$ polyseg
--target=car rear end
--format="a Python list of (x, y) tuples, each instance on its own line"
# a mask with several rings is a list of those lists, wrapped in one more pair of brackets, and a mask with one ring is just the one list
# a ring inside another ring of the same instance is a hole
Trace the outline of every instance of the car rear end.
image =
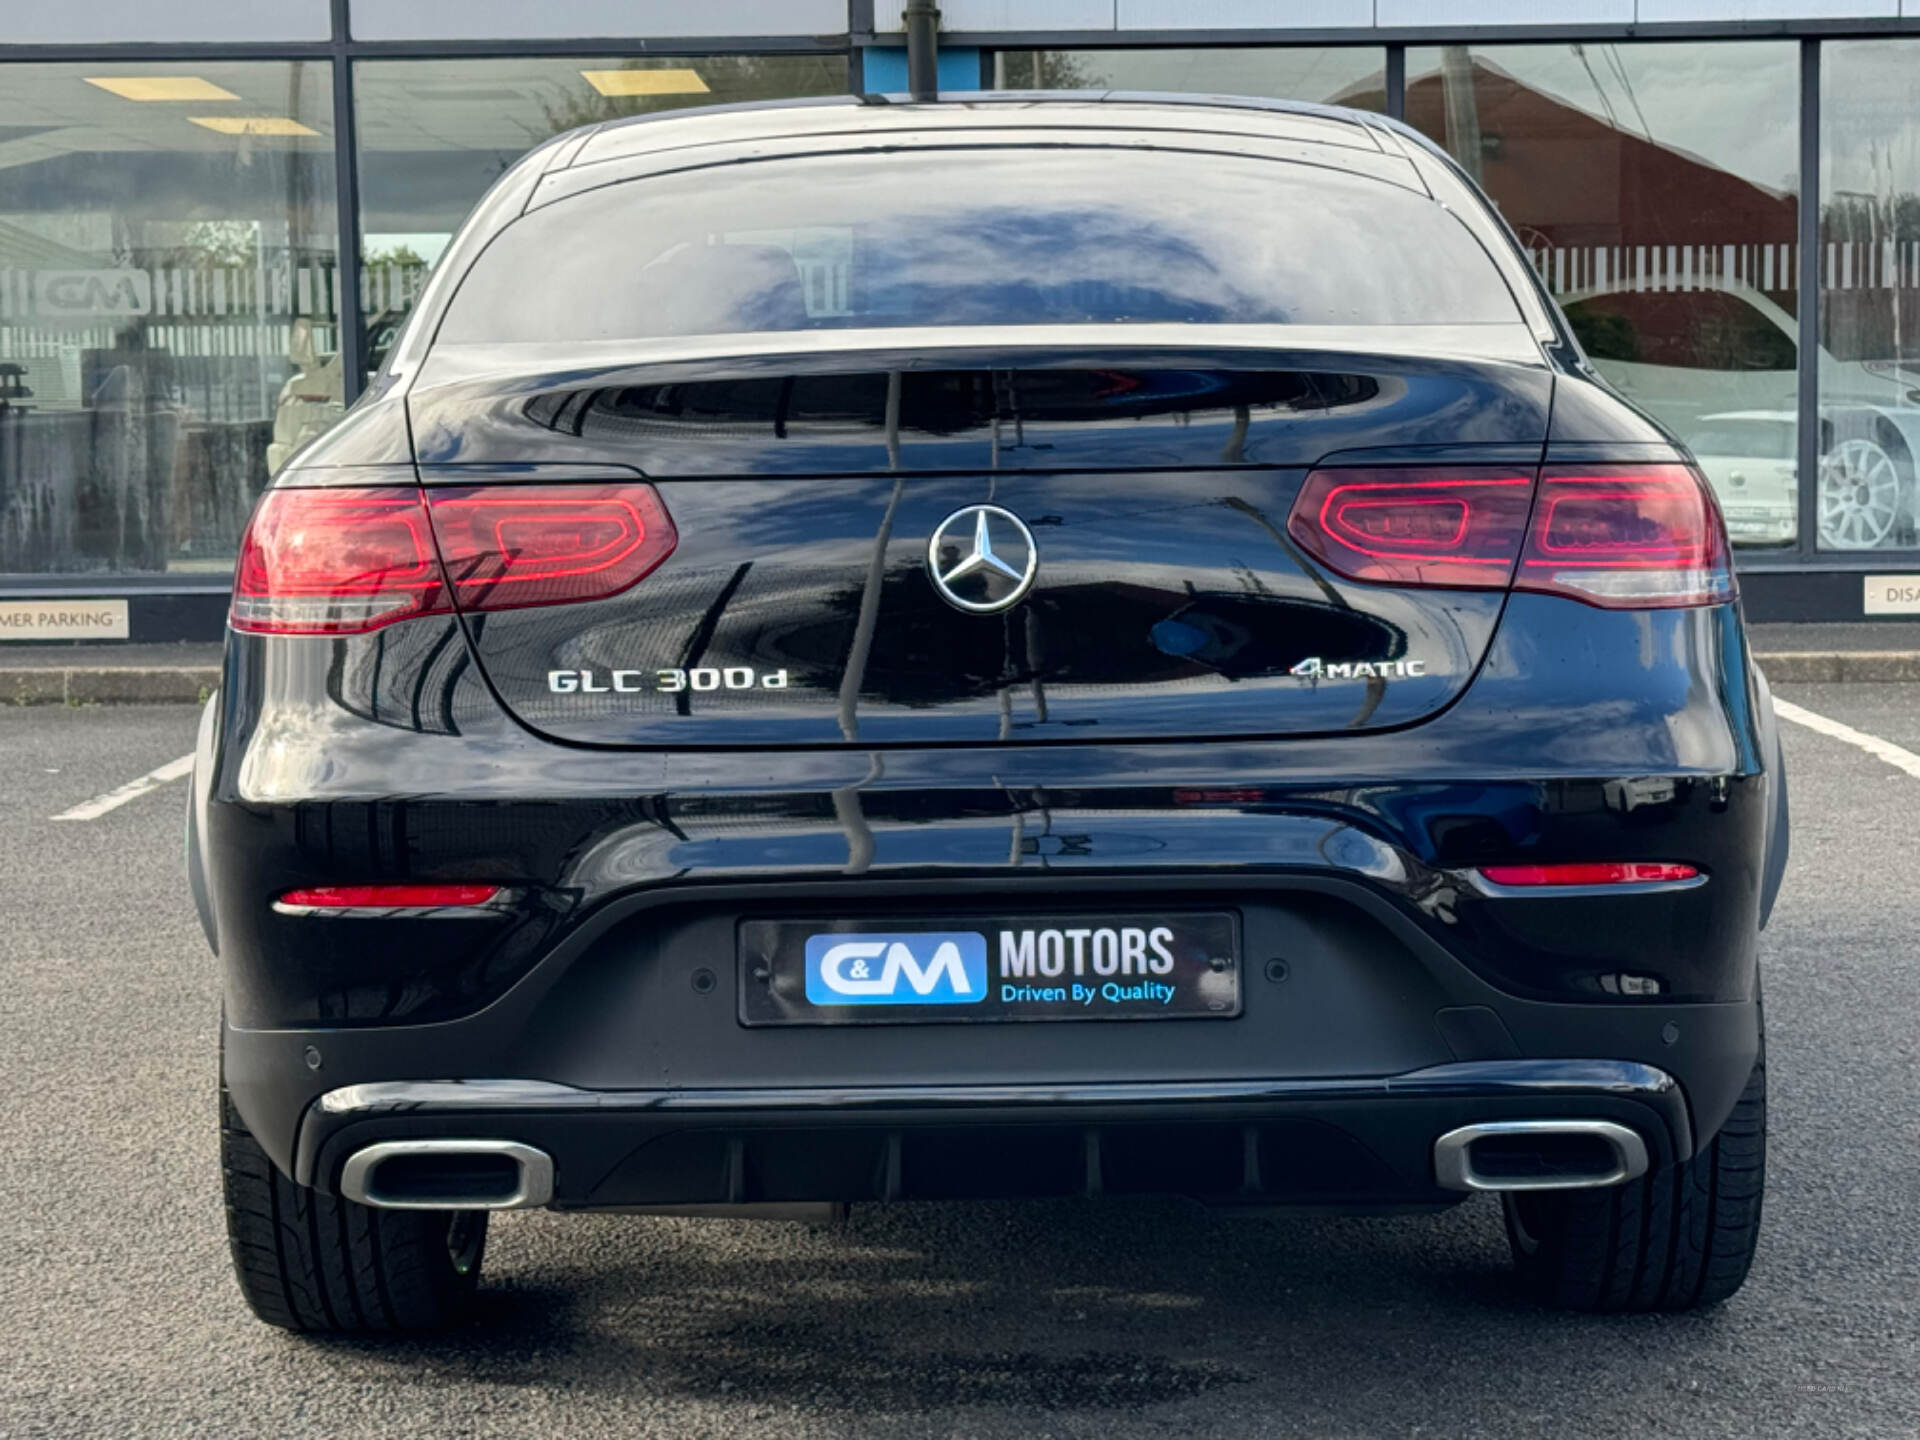
[(1714, 492), (1732, 542), (1737, 545), (1787, 544), (1796, 538), (1798, 521), (1795, 440), (1796, 419), (1791, 412), (1749, 411), (1703, 416), (1688, 441), (1696, 462)]
[[(472, 1215), (494, 1208), (726, 1208), (985, 1196), (1176, 1193), (1231, 1207), (1435, 1208), (1481, 1188), (1549, 1197), (1511, 1212), (1545, 1288), (1570, 1303), (1683, 1305), (1727, 1291), (1728, 1266), (1677, 1244), (1576, 1295), (1564, 1198), (1660, 1191), (1676, 1237), (1698, 1218), (1682, 1193), (1729, 1125), (1748, 1126), (1760, 1049), (1755, 944), (1785, 851), (1771, 707), (1748, 657), (1712, 495), (1672, 440), (1594, 383), (1504, 234), (1451, 166), (1394, 127), (1335, 112), (1072, 101), (743, 112), (590, 131), (522, 162), (469, 223), (368, 400), (283, 472), (255, 515), (237, 577), (226, 679), (202, 726), (190, 861), (227, 984), (223, 1062), (243, 1203), (313, 1205), (361, 1253), (403, 1215), (409, 1244), (472, 1250)], [(256, 1310), (302, 1329), (372, 1314), (350, 1281), (317, 1309), (242, 1263)]]

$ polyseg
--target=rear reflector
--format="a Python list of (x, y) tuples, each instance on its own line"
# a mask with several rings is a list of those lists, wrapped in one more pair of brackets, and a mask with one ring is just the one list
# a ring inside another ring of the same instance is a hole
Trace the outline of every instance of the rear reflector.
[(1733, 588), (1725, 530), (1704, 481), (1685, 464), (1656, 464), (1627, 467), (1546, 467), (1536, 487), (1531, 473), (1464, 468), (1328, 469), (1310, 473), (1293, 507), (1287, 528), (1301, 547), (1332, 571), (1349, 579), (1400, 586), (1468, 589), (1507, 588), (1563, 595), (1606, 608), (1641, 608), (1706, 604), (1731, 599)]
[(485, 611), (591, 600), (613, 595), (635, 584), (673, 552), (678, 536), (656, 492), (646, 483), (605, 482), (567, 485), (465, 487), (424, 493), (417, 489), (275, 489), (264, 495), (243, 539), (231, 614), (233, 629), (258, 633), (335, 634), (366, 632), (403, 619), (461, 611)]
[(1564, 864), (1484, 866), (1477, 873), (1493, 884), (1512, 887), (1597, 886), (1621, 884), (1671, 883), (1695, 879), (1699, 873), (1692, 865), (1669, 862), (1577, 862)]
[(416, 883), (318, 887), (288, 891), (276, 903), (285, 907), (306, 909), (471, 907), (486, 904), (502, 893), (499, 885), (466, 883), (437, 884)]

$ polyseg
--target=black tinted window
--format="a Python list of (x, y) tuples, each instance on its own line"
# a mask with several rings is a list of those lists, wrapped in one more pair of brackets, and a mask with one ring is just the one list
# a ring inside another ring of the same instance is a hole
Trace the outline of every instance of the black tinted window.
[(1516, 322), (1519, 314), (1494, 265), (1462, 225), (1432, 201), (1391, 184), (1319, 167), (1236, 157), (1134, 150), (1013, 148), (789, 159), (624, 182), (556, 203), (517, 221), (489, 246), (461, 285), (439, 335), (442, 342), (568, 341), (839, 328), (1087, 323), (1301, 324), (1349, 325)]

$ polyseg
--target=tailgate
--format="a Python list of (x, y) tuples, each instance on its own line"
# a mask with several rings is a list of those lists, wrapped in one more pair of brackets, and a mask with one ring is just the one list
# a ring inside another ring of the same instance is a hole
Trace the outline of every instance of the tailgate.
[(527, 725), (566, 742), (649, 747), (1111, 741), (1298, 734), (1407, 725), (1439, 711), (1467, 684), (1489, 645), (1506, 592), (1356, 584), (1320, 568), (1288, 535), (1288, 514), (1310, 469), (1332, 456), (1444, 460), (1530, 476), (1545, 435), (1550, 380), (1539, 367), (1469, 360), (1375, 356), (1335, 368), (1282, 357), (1183, 357), (1180, 364), (1031, 355), (990, 365), (826, 357), (745, 366), (541, 374), (417, 387), (411, 399), (423, 480), (435, 488), (647, 478), (678, 536), (672, 554), (634, 587), (601, 600), (468, 615), (473, 651), (501, 700)]

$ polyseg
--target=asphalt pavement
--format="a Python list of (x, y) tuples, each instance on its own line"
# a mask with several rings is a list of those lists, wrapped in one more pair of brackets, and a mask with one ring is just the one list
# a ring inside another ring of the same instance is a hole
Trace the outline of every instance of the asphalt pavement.
[[(355, 1343), (294, 1338), (253, 1321), (228, 1276), (215, 1148), (216, 977), (179, 878), (182, 784), (164, 781), (88, 821), (51, 820), (187, 754), (196, 721), (192, 707), (0, 708), (0, 1436), (1101, 1436), (1896, 1436), (1920, 1434), (1920, 878), (1912, 860), (1920, 780), (1828, 734), (1785, 726), (1794, 808), (1794, 859), (1765, 947), (1773, 1130), (1765, 1234), (1751, 1282), (1732, 1303), (1704, 1315), (1590, 1318), (1541, 1312), (1514, 1292), (1496, 1205), (1477, 1200), (1439, 1218), (1224, 1220), (1172, 1201), (858, 1208), (845, 1226), (518, 1214), (495, 1218), (478, 1325), (443, 1339)], [(1920, 751), (1920, 686), (1797, 686), (1779, 692), (1807, 710)]]

